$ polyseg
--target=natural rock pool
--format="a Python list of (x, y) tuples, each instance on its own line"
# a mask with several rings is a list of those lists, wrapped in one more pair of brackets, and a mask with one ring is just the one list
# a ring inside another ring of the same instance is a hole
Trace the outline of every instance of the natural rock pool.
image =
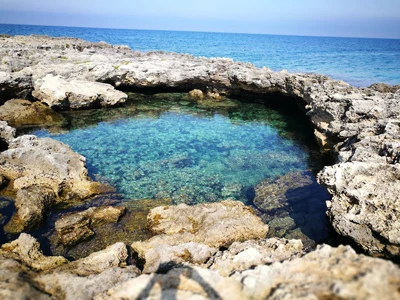
[(318, 185), (313, 174), (323, 167), (324, 161), (313, 138), (307, 119), (296, 109), (293, 102), (276, 109), (273, 99), (267, 102), (228, 100), (217, 102), (210, 100), (194, 101), (186, 94), (162, 94), (150, 95), (130, 94), (129, 103), (123, 107), (110, 109), (76, 111), (65, 113), (66, 127), (34, 130), (34, 134), (40, 137), (50, 137), (70, 145), (72, 149), (86, 157), (90, 176), (114, 187), (119, 197), (125, 200), (154, 199), (170, 198), (174, 204), (184, 203), (193, 204), (234, 199), (256, 207), (257, 212), (270, 227), (270, 236), (300, 237), (317, 241), (327, 237), (325, 201), (330, 198), (325, 189)]

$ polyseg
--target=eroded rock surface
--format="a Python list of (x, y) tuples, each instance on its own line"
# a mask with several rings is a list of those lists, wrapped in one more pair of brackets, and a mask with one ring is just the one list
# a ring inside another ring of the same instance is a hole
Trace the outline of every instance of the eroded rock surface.
[(0, 249), (0, 256), (13, 259), (21, 262), (25, 265), (28, 266), (34, 270), (41, 271), (50, 269), (55, 268), (68, 262), (64, 257), (58, 256), (45, 256), (41, 250), (40, 245), (35, 238), (25, 233), (21, 233), (18, 239), (11, 242), (3, 245)]
[[(253, 212), (251, 208), (245, 206), (242, 202), (228, 200), (218, 203), (210, 203), (191, 206), (183, 204), (176, 206), (163, 206), (152, 209), (148, 217), (148, 221), (149, 227), (156, 236), (144, 242), (134, 242), (131, 246), (134, 251), (138, 253), (139, 257), (151, 261), (152, 257), (146, 258), (155, 252), (159, 252), (161, 245), (166, 245), (163, 247), (175, 246), (181, 244), (193, 242), (206, 245), (213, 248), (226, 247), (237, 241), (241, 241), (264, 238), (268, 230), (268, 226), (263, 223)], [(206, 253), (212, 254), (211, 249), (207, 248)]]
[[(383, 255), (399, 255), (397, 238), (384, 236), (381, 232), (394, 232), (397, 228), (397, 221), (377, 222), (366, 215), (361, 226), (353, 226), (351, 230), (343, 230), (341, 223), (351, 223), (352, 215), (344, 213), (344, 209), (357, 210), (357, 203), (349, 201), (349, 196), (358, 187), (337, 188), (331, 176), (342, 174), (349, 169), (348, 162), (359, 162), (367, 173), (372, 173), (377, 168), (375, 164), (396, 165), (400, 162), (399, 146), (400, 138), (400, 91), (398, 86), (390, 87), (378, 83), (368, 88), (355, 88), (341, 81), (333, 80), (325, 76), (312, 74), (291, 74), (285, 71), (273, 72), (266, 68), (257, 68), (250, 64), (234, 62), (230, 59), (218, 58), (210, 59), (181, 54), (157, 52), (141, 53), (131, 51), (127, 46), (112, 46), (105, 43), (92, 43), (74, 39), (29, 36), (27, 37), (0, 37), (0, 53), (6, 63), (0, 64), (0, 101), (27, 96), (31, 92), (40, 94), (42, 85), (47, 76), (69, 81), (106, 83), (118, 88), (165, 88), (183, 91), (200, 90), (204, 93), (235, 94), (248, 93), (263, 95), (276, 92), (302, 100), (303, 105), (314, 127), (315, 136), (325, 150), (334, 152), (338, 165), (326, 168), (319, 178), (321, 183), (328, 186), (333, 196), (331, 205), (328, 209), (329, 215), (336, 231), (349, 237), (365, 249)], [(383, 183), (376, 186), (377, 191), (373, 193), (358, 193), (357, 197), (350, 197), (367, 206), (373, 206), (381, 201), (381, 196), (387, 188), (387, 182), (377, 181)], [(398, 197), (397, 193), (386, 193), (385, 197), (389, 212), (382, 206), (378, 211), (384, 211), (385, 217), (391, 214), (397, 218), (399, 214)], [(364, 233), (367, 227), (371, 230), (371, 234), (385, 246), (381, 246), (375, 241), (368, 240), (369, 245), (364, 245), (365, 233), (359, 234), (359, 227)], [(397, 168), (386, 167), (385, 178), (393, 178), (398, 186)], [(87, 101), (75, 101), (85, 106)], [(369, 211), (361, 208), (360, 214)], [(343, 222), (334, 221), (344, 217)], [(361, 166), (357, 164), (355, 172)], [(367, 180), (374, 180), (372, 175)]]
[(119, 219), (125, 212), (125, 207), (119, 206), (114, 207), (110, 206), (103, 206), (101, 207), (93, 207), (81, 212), (67, 214), (63, 216), (55, 222), (55, 229), (58, 237), (62, 244), (67, 246), (75, 244), (90, 237), (95, 234), (93, 230), (94, 227), (105, 223), (117, 223)]
[(79, 80), (72, 80), (68, 81), (60, 76), (53, 76), (52, 74), (48, 74), (42, 79), (38, 79), (35, 83), (35, 89), (32, 94), (36, 98), (50, 107), (56, 109), (77, 109), (82, 108), (114, 106), (126, 102), (127, 96), (125, 93), (115, 90), (114, 87), (108, 84), (94, 82)]
[(11, 181), (9, 192), (16, 194), (16, 206), (17, 210), (11, 221), (5, 228), (11, 232), (19, 232), (25, 229), (29, 230), (40, 224), (49, 208), (54, 204), (69, 201), (76, 201), (106, 190), (106, 187), (99, 183), (93, 182), (88, 178), (85, 163), (85, 158), (74, 152), (67, 146), (60, 142), (46, 138), (38, 138), (34, 136), (25, 135), (9, 141), (8, 150), (4, 151), (0, 153), (0, 174)]

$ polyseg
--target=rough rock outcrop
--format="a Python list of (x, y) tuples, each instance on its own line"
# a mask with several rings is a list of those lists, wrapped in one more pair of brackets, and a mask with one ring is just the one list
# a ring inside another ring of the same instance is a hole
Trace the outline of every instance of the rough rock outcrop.
[(302, 257), (280, 263), (275, 263), (269, 266), (259, 266), (252, 270), (245, 271), (232, 276), (243, 284), (242, 291), (243, 298), (258, 299), (371, 299), (395, 299), (400, 297), (400, 271), (399, 267), (391, 262), (356, 254), (349, 246), (334, 248), (324, 245), (319, 247), (314, 251)]
[(208, 260), (207, 265), (208, 269), (217, 270), (223, 276), (229, 276), (235, 272), (241, 272), (250, 269), (255, 266), (269, 264), (286, 260), (299, 256), (303, 254), (303, 243), (299, 240), (291, 240), (271, 238), (269, 239), (256, 241), (252, 240), (246, 241), (242, 243), (236, 242), (231, 245), (226, 251), (220, 251)]
[[(333, 80), (325, 76), (312, 74), (291, 74), (285, 71), (273, 72), (266, 68), (257, 68), (250, 64), (235, 62), (231, 59), (194, 57), (190, 55), (158, 52), (141, 53), (132, 51), (125, 46), (112, 46), (105, 43), (92, 43), (74, 39), (30, 36), (26, 37), (0, 37), (0, 53), (6, 63), (0, 64), (0, 103), (12, 98), (27, 96), (31, 92), (40, 94), (43, 78), (68, 78), (68, 81), (108, 83), (117, 88), (144, 89), (150, 88), (183, 91), (200, 90), (204, 92), (217, 92), (221, 94), (238, 94), (249, 93), (261, 96), (272, 93), (279, 93), (302, 100), (303, 107), (314, 127), (315, 136), (325, 150), (335, 153), (337, 166), (326, 168), (319, 178), (320, 182), (330, 187), (330, 191), (333, 195), (332, 205), (327, 209), (335, 229), (340, 233), (350, 237), (361, 246), (374, 253), (399, 256), (397, 249), (399, 245), (392, 236), (389, 240), (380, 232), (393, 232), (393, 228), (397, 228), (397, 222), (380, 222), (378, 227), (371, 218), (366, 216), (362, 227), (371, 229), (371, 234), (386, 247), (380, 247), (375, 240), (375, 246), (363, 245), (365, 234), (359, 234), (355, 227), (345, 231), (336, 219), (344, 217), (344, 222), (351, 222), (351, 216), (337, 207), (342, 207), (350, 210), (357, 210), (357, 203), (352, 203), (347, 195), (352, 193), (353, 188), (336, 188), (330, 177), (323, 174), (340, 174), (349, 169), (348, 162), (359, 162), (356, 169), (362, 164), (367, 173), (372, 173), (376, 168), (376, 164), (398, 164), (400, 160), (400, 105), (400, 90), (396, 87), (388, 87), (384, 85), (374, 85), (369, 88), (355, 88), (341, 81)], [(376, 186), (378, 193), (359, 193), (354, 199), (369, 206), (373, 206), (380, 201), (379, 195), (383, 194), (387, 187), (387, 183)], [(396, 193), (385, 195), (393, 216), (398, 216), (400, 211)], [(393, 178), (398, 186), (397, 168), (385, 167), (389, 173), (384, 178)], [(382, 207), (385, 216), (391, 214)], [(360, 210), (361, 214), (368, 210)], [(88, 105), (83, 100), (82, 105)]]
[(298, 258), (280, 263), (258, 266), (253, 270), (247, 270), (229, 277), (222, 276), (216, 271), (190, 266), (173, 269), (166, 274), (160, 274), (142, 275), (134, 279), (130, 280), (95, 297), (96, 300), (113, 299), (223, 299), (376, 299), (397, 299), (400, 295), (399, 289), (400, 283), (400, 268), (389, 261), (357, 255), (350, 247), (344, 247), (332, 248), (325, 245), (320, 247), (315, 251)]
[(54, 111), (44, 104), (37, 102), (31, 102), (27, 100), (21, 99), (14, 99), (6, 102), (4, 105), (0, 106), (0, 120), (7, 121), (10, 125), (15, 127), (28, 126), (39, 126), (62, 125), (64, 122), (64, 118), (59, 114)]
[[(16, 132), (16, 131), (13, 127), (9, 126), (7, 122), (5, 121), (0, 121), (0, 139), (7, 143), (7, 145), (9, 141), (15, 138)], [(2, 147), (1, 151), (7, 150), (8, 146), (4, 150)]]
[(119, 206), (114, 207), (110, 206), (103, 206), (101, 207), (93, 207), (81, 212), (67, 214), (63, 216), (55, 222), (55, 228), (58, 238), (63, 245), (69, 246), (75, 244), (88, 238), (95, 234), (93, 230), (94, 227), (105, 223), (117, 223), (119, 219), (125, 212), (125, 207)]
[(43, 219), (47, 211), (53, 204), (68, 201), (75, 201), (106, 190), (106, 187), (99, 183), (93, 182), (88, 178), (85, 163), (85, 158), (74, 152), (67, 146), (60, 142), (46, 138), (38, 138), (34, 136), (25, 135), (9, 141), (8, 150), (4, 151), (0, 153), (0, 174), (11, 180), (10, 190), (16, 194), (16, 206), (17, 210), (11, 221), (5, 228), (11, 232), (19, 232), (25, 229), (30, 229), (38, 225)]
[(58, 256), (45, 256), (41, 250), (40, 245), (35, 238), (25, 233), (21, 233), (18, 239), (11, 242), (3, 245), (0, 249), (0, 256), (16, 260), (21, 262), (25, 265), (37, 271), (42, 271), (47, 270), (58, 267), (61, 265), (68, 263), (68, 261), (64, 257)]
[(38, 79), (35, 83), (35, 89), (32, 94), (35, 98), (48, 105), (49, 107), (60, 110), (64, 110), (69, 108), (74, 109), (84, 108), (113, 106), (124, 103), (128, 97), (125, 93), (115, 90), (114, 87), (108, 84), (93, 82), (78, 80), (72, 80), (68, 81), (60, 76), (54, 76), (51, 74), (47, 74), (43, 79)]
[[(139, 257), (151, 261), (154, 259), (150, 256), (160, 252), (162, 247), (167, 247), (192, 242), (206, 245), (213, 248), (226, 247), (237, 241), (241, 241), (264, 238), (268, 230), (268, 226), (263, 223), (253, 212), (250, 208), (245, 206), (242, 202), (228, 200), (218, 203), (210, 203), (191, 206), (183, 204), (176, 206), (163, 206), (152, 209), (148, 216), (148, 222), (150, 230), (157, 235), (147, 241), (141, 242), (134, 242), (131, 246), (134, 251), (138, 253)], [(212, 249), (206, 247), (203, 251), (212, 254)], [(191, 257), (191, 251), (187, 244), (185, 247), (188, 251), (188, 256)]]

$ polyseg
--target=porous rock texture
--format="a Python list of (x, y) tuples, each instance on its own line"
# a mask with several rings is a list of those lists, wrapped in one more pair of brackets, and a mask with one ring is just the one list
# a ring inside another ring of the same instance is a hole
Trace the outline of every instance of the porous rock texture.
[(334, 248), (323, 244), (316, 250), (303, 256), (282, 262), (277, 262), (270, 265), (261, 265), (253, 269), (237, 272), (229, 277), (222, 276), (219, 272), (194, 266), (186, 266), (172, 269), (166, 274), (141, 275), (107, 291), (94, 298), (98, 300), (111, 299), (397, 299), (400, 295), (399, 289), (400, 285), (400, 271), (399, 267), (388, 261), (356, 254), (351, 248), (342, 246)]
[[(168, 249), (169, 252), (179, 250), (169, 247), (180, 245), (182, 254), (177, 256), (184, 256), (193, 257), (196, 262), (201, 262), (205, 256), (201, 255), (197, 258), (192, 249), (195, 247), (199, 253), (203, 252), (210, 256), (217, 251), (211, 248), (227, 247), (236, 241), (242, 242), (251, 239), (257, 239), (264, 238), (268, 230), (268, 226), (262, 222), (260, 218), (253, 213), (252, 209), (246, 206), (242, 202), (228, 200), (217, 203), (210, 203), (191, 206), (183, 204), (176, 206), (163, 206), (152, 209), (147, 217), (149, 228), (156, 235), (147, 241), (139, 242), (134, 242), (131, 246), (138, 256), (146, 261), (145, 271), (157, 269), (166, 260), (162, 259), (164, 248)], [(198, 244), (190, 244), (191, 241)], [(175, 260), (178, 264), (180, 260)]]
[(106, 187), (99, 183), (93, 182), (88, 178), (85, 162), (85, 158), (71, 150), (67, 145), (49, 138), (38, 138), (35, 136), (25, 135), (8, 141), (8, 149), (0, 153), (0, 174), (5, 177), (11, 182), (9, 188), (10, 192), (15, 194), (15, 205), (17, 210), (12, 219), (6, 226), (5, 229), (10, 232), (18, 232), (31, 229), (40, 224), (43, 220), (46, 213), (54, 204), (82, 199), (105, 190)]
[[(196, 89), (205, 93), (209, 92), (230, 95), (249, 93), (261, 96), (277, 92), (300, 100), (314, 127), (316, 138), (324, 149), (332, 151), (336, 158), (336, 166), (326, 167), (319, 177), (320, 183), (327, 185), (333, 197), (328, 212), (336, 231), (352, 239), (366, 250), (379, 255), (399, 256), (398, 235), (388, 237), (381, 233), (399, 229), (397, 218), (399, 214), (399, 195), (396, 191), (389, 193), (390, 183), (382, 181), (374, 171), (378, 168), (385, 173), (385, 178), (392, 178), (398, 184), (398, 177), (400, 117), (400, 88), (379, 84), (374, 85), (369, 88), (355, 88), (341, 81), (333, 80), (325, 76), (312, 74), (291, 74), (285, 71), (273, 72), (266, 68), (258, 68), (250, 64), (237, 62), (224, 58), (205, 58), (182, 54), (158, 52), (141, 53), (132, 51), (127, 46), (114, 46), (104, 43), (91, 43), (76, 39), (54, 38), (39, 36), (0, 37), (0, 54), (3, 62), (0, 66), (0, 97), (2, 102), (12, 98), (32, 94), (38, 96), (42, 101), (41, 88), (46, 80), (88, 82), (110, 84), (119, 89), (161, 89), (166, 88), (187, 92)], [(354, 172), (362, 169), (371, 175), (364, 178), (367, 182), (359, 185), (354, 182), (347, 188), (340, 176), (350, 169)], [(365, 185), (378, 183), (375, 193), (364, 193)], [(376, 218), (364, 216), (368, 211), (364, 206), (374, 207)], [(361, 214), (357, 220), (352, 215), (355, 210)], [(389, 222), (386, 218), (390, 213), (393, 219)], [(69, 107), (60, 105), (60, 110)], [(82, 105), (86, 108), (87, 103), (82, 101)], [(347, 224), (348, 228), (344, 229), (342, 224)], [(381, 198), (385, 193), (385, 201)], [(363, 244), (368, 239), (368, 245)], [(364, 209), (357, 209), (361, 205)], [(337, 176), (337, 180), (331, 176)]]

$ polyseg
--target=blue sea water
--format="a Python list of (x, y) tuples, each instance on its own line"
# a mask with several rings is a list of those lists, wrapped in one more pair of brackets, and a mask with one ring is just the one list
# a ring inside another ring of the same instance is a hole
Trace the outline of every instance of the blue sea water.
[(66, 27), (0, 24), (0, 34), (20, 35), (41, 34), (53, 36), (66, 36), (79, 38), (95, 42), (104, 41), (113, 44), (122, 44), (127, 45), (134, 50), (145, 51), (158, 50), (192, 54), (196, 56), (215, 57), (227, 57), (232, 58), (236, 61), (249, 62), (259, 67), (267, 67), (275, 71), (285, 69), (291, 72), (317, 73), (327, 75), (335, 79), (343, 80), (355, 86), (364, 87), (377, 82), (384, 82), (392, 85), (400, 84), (400, 39), (377, 39), (355, 38), (291, 36), (250, 34), (220, 33), (166, 31), (111, 29)]

